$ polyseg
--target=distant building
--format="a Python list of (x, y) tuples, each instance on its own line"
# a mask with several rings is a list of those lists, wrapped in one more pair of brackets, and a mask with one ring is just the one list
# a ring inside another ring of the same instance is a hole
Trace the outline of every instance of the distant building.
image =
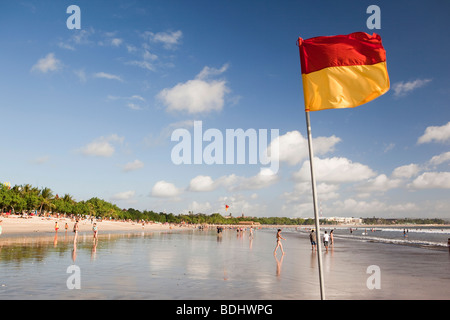
[(363, 219), (362, 218), (346, 217), (323, 217), (319, 219), (322, 220), (330, 222), (335, 222), (339, 224), (361, 224), (363, 223)]

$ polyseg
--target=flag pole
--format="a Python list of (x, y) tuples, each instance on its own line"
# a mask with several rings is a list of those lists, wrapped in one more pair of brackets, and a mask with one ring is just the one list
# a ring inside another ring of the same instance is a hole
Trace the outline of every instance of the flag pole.
[(320, 226), (318, 213), (317, 198), (316, 185), (314, 172), (313, 157), (314, 159), (313, 150), (311, 132), (310, 120), (309, 111), (307, 110), (305, 111), (306, 117), (307, 132), (308, 138), (308, 142), (310, 161), (311, 180), (312, 186), (312, 190), (314, 210), (315, 221), (316, 235), (316, 239), (318, 254), (319, 277), (320, 285), (320, 289), (321, 299), (325, 301), (325, 296), (323, 276), (322, 257), (321, 243), (320, 232)]

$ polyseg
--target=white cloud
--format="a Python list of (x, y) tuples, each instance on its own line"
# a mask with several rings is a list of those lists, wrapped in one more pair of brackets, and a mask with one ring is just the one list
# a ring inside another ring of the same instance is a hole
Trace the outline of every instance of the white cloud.
[(123, 137), (119, 137), (116, 133), (111, 135), (106, 137), (101, 137), (97, 138), (93, 141), (80, 149), (80, 152), (85, 155), (91, 156), (110, 157), (114, 154), (115, 150), (114, 143), (122, 143), (124, 139)]
[(135, 46), (131, 45), (126, 45), (126, 46), (128, 53), (132, 53), (137, 51), (138, 50)]
[(400, 82), (393, 84), (394, 95), (398, 97), (403, 96), (412, 91), (425, 85), (431, 81), (431, 79), (418, 79), (414, 81), (404, 82)]
[[(269, 146), (269, 152), (271, 148), (278, 148), (279, 152), (279, 161), (284, 161), (291, 165), (294, 165), (309, 157), (308, 144), (307, 138), (303, 137), (299, 131), (290, 131), (285, 134), (280, 136), (273, 140)], [(314, 154), (318, 155), (325, 154), (334, 150), (334, 146), (342, 140), (334, 135), (330, 137), (320, 137), (313, 139), (313, 144)]]
[[(299, 182), (296, 183), (292, 192), (285, 192), (282, 196), (282, 198), (286, 199), (287, 203), (297, 202), (306, 200), (311, 201), (312, 191), (312, 187), (310, 182)], [(323, 183), (318, 183), (316, 187), (318, 198), (321, 201), (326, 201), (331, 199), (335, 199), (339, 197), (339, 195), (337, 192), (340, 186), (336, 184), (329, 184), (321, 182)]]
[(133, 95), (128, 98), (129, 99), (133, 99), (137, 100), (144, 101), (146, 100), (141, 96), (137, 95)]
[(170, 89), (164, 89), (158, 94), (158, 98), (161, 99), (166, 106), (168, 111), (186, 111), (191, 114), (215, 111), (220, 111), (223, 107), (225, 94), (229, 91), (226, 85), (225, 81), (214, 81), (208, 82), (201, 80), (190, 80), (185, 83), (181, 83)]
[[(341, 158), (337, 157), (321, 159), (314, 157), (314, 171), (316, 179), (319, 182), (339, 183), (363, 181), (374, 176), (375, 172), (367, 166), (359, 163), (354, 163), (350, 160), (346, 158)], [(304, 162), (300, 170), (294, 174), (294, 178), (295, 178), (301, 181), (310, 181), (310, 165), (309, 160)]]
[[(236, 217), (242, 214), (246, 216), (261, 216), (262, 213), (266, 212), (267, 206), (259, 201), (255, 203), (248, 202), (248, 197), (241, 194), (235, 194), (230, 196), (223, 196), (218, 198), (217, 203), (217, 207), (216, 212), (220, 212), (225, 215), (231, 214)], [(225, 212), (225, 204), (229, 205), (229, 209)]]
[(125, 172), (133, 171), (136, 170), (140, 169), (144, 167), (144, 163), (141, 161), (136, 159), (132, 162), (130, 162), (124, 165), (123, 170)]
[(378, 200), (366, 201), (358, 201), (354, 199), (350, 198), (348, 199), (335, 201), (331, 206), (334, 215), (341, 215), (359, 217), (364, 217), (371, 216), (375, 214), (381, 214), (396, 215), (399, 213), (410, 213), (418, 210), (419, 209), (416, 204), (410, 202), (390, 205), (385, 203)]
[(188, 213), (187, 211), (191, 211), (195, 214), (196, 213), (202, 213), (209, 214), (212, 208), (212, 205), (208, 202), (202, 203), (195, 201), (193, 201), (188, 207), (189, 209), (182, 213), (186, 214)]
[[(95, 42), (89, 39), (95, 34), (95, 30), (91, 27), (87, 28), (84, 28), (75, 32), (72, 33), (72, 36), (65, 40), (58, 43), (58, 46), (63, 49), (72, 50), (70, 51), (75, 51), (77, 46), (79, 45), (83, 45), (94, 44)], [(99, 44), (103, 45), (103, 42), (99, 42)], [(112, 45), (111, 41), (108, 43)]]
[(227, 69), (225, 66), (220, 69), (203, 69), (195, 79), (183, 83), (179, 83), (171, 88), (163, 89), (157, 96), (167, 108), (166, 110), (170, 112), (175, 112), (184, 111), (192, 114), (201, 113), (205, 113), (213, 111), (219, 111), (223, 109), (225, 95), (230, 91), (224, 80), (216, 80), (206, 79), (207, 76), (219, 74)]
[(211, 76), (216, 76), (221, 74), (225, 72), (229, 68), (229, 64), (225, 64), (219, 69), (213, 68), (206, 66), (202, 69), (200, 73), (196, 76), (196, 79), (206, 79), (210, 77)]
[(111, 45), (118, 47), (119, 46), (123, 43), (123, 39), (118, 38), (115, 38), (111, 39)]
[(450, 189), (450, 172), (425, 172), (419, 176), (410, 184), (407, 186), (417, 189)]
[(69, 50), (73, 51), (76, 49), (71, 45), (63, 42), (59, 42), (61, 43), (58, 43), (58, 45), (60, 48)]
[(91, 27), (87, 29), (85, 28), (77, 32), (75, 32), (73, 36), (70, 40), (79, 45), (83, 45), (92, 43), (93, 42), (89, 40), (89, 37), (95, 33), (95, 30)]
[(182, 36), (182, 31), (178, 30), (179, 31), (169, 32), (160, 32), (156, 33), (150, 32), (145, 32), (144, 35), (148, 37), (150, 41), (157, 43), (161, 43), (167, 49), (172, 49), (176, 47), (179, 43)]
[(117, 193), (111, 197), (111, 200), (130, 200), (134, 197), (136, 192), (134, 191), (124, 191), (126, 192), (121, 192)]
[(132, 110), (143, 110), (144, 108), (141, 104), (146, 101), (142, 96), (137, 95), (133, 95), (128, 97), (124, 97), (108, 95), (106, 99), (114, 101), (119, 100), (124, 100), (126, 103), (126, 107)]
[(128, 104), (127, 102), (127, 107), (132, 110), (143, 110), (143, 108), (137, 104), (130, 102)]
[(419, 144), (432, 142), (436, 142), (443, 143), (450, 142), (450, 122), (448, 122), (448, 123), (442, 126), (431, 126), (427, 127), (424, 134), (420, 137), (419, 138), (417, 142)]
[(406, 165), (398, 167), (392, 172), (392, 177), (395, 178), (410, 178), (416, 175), (417, 175), (420, 170), (420, 167), (416, 164), (408, 164), (410, 165)]
[(153, 61), (159, 58), (158, 57), (156, 54), (150, 53), (150, 51), (146, 50), (145, 51), (144, 49), (143, 58), (145, 60), (149, 60)]
[(233, 174), (220, 177), (214, 181), (210, 176), (199, 175), (192, 179), (187, 190), (197, 192), (206, 192), (215, 190), (221, 186), (229, 191), (244, 190), (252, 190), (265, 188), (271, 186), (279, 180), (279, 177), (268, 168), (264, 168), (255, 175), (250, 177), (244, 177)]
[(211, 191), (217, 188), (218, 184), (214, 182), (212, 178), (209, 176), (199, 175), (192, 179), (190, 182), (188, 190), (193, 191), (198, 191), (202, 192), (207, 191)]
[(364, 192), (381, 191), (386, 191), (390, 189), (397, 188), (401, 185), (402, 181), (403, 180), (397, 179), (392, 179), (388, 178), (385, 174), (381, 174), (376, 177), (372, 179), (369, 179), (366, 183), (358, 188)]
[(256, 175), (248, 178), (242, 177), (238, 178), (238, 183), (230, 189), (232, 190), (247, 190), (260, 189), (268, 187), (276, 183), (279, 179), (277, 175), (272, 170), (268, 168), (264, 168), (259, 171)]
[(103, 72), (99, 72), (92, 75), (96, 78), (101, 78), (113, 80), (117, 80), (122, 82), (123, 81), (121, 77), (116, 75), (111, 74)]
[(38, 60), (38, 62), (32, 67), (31, 71), (46, 73), (50, 71), (56, 71), (60, 69), (62, 65), (60, 60), (56, 59), (54, 53), (49, 53), (48, 55), (43, 58)]
[(134, 60), (132, 61), (126, 62), (127, 65), (131, 65), (139, 67), (143, 69), (149, 70), (150, 71), (154, 71), (155, 69), (153, 65), (147, 61), (140, 61)]
[(448, 161), (450, 161), (450, 152), (446, 152), (439, 155), (435, 156), (434, 156), (430, 159), (428, 163), (431, 165), (436, 166)]
[(151, 196), (155, 197), (168, 198), (176, 197), (181, 194), (182, 190), (176, 187), (174, 184), (162, 180), (157, 182), (156, 182), (152, 189), (151, 194)]

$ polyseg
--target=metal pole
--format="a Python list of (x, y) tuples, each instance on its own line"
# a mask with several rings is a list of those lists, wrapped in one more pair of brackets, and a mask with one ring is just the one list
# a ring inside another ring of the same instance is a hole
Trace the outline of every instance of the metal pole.
[(317, 198), (315, 177), (314, 173), (313, 160), (314, 157), (313, 152), (311, 132), (309, 111), (305, 111), (306, 115), (307, 132), (308, 136), (308, 141), (310, 161), (311, 180), (312, 186), (312, 190), (314, 209), (315, 222), (318, 257), (319, 275), (320, 287), (321, 299), (325, 301), (324, 283), (323, 279), (322, 256), (320, 232), (320, 226), (318, 213)]

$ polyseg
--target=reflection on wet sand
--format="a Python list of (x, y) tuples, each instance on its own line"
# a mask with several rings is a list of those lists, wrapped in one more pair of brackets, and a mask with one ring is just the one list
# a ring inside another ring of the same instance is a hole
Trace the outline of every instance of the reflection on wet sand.
[(143, 236), (136, 233), (117, 234), (111, 233), (98, 235), (94, 240), (86, 234), (80, 234), (76, 233), (72, 235), (66, 231), (63, 235), (57, 232), (52, 235), (51, 233), (44, 235), (27, 236), (15, 235), (17, 236), (4, 237), (0, 239), (0, 261), (5, 262), (10, 261), (20, 266), (23, 263), (30, 261), (42, 261), (53, 252), (57, 252), (61, 254), (70, 251), (72, 260), (75, 262), (77, 257), (77, 246), (84, 250), (90, 249), (91, 253), (92, 259), (96, 259), (97, 248), (98, 242), (104, 239), (108, 246), (114, 245), (114, 242), (125, 237), (134, 237)]
[(77, 244), (75, 238), (73, 244), (72, 255), (72, 259), (74, 263), (76, 261), (77, 251)]
[(285, 255), (281, 255), (281, 257), (279, 260), (278, 258), (275, 254), (274, 257), (276, 261), (276, 274), (278, 278), (281, 274), (281, 269), (283, 260)]

